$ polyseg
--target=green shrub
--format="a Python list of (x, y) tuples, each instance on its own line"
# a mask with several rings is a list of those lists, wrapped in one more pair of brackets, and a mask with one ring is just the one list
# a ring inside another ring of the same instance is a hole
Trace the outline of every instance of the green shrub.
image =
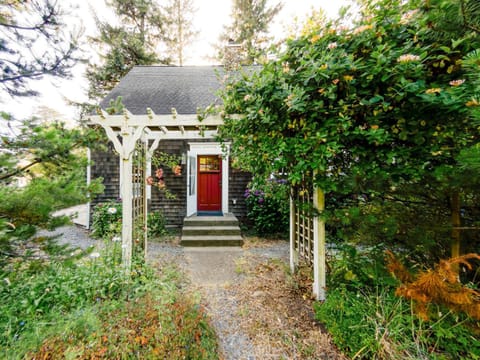
[(288, 185), (283, 181), (270, 180), (266, 184), (253, 186), (246, 190), (245, 194), (247, 209), (247, 217), (253, 223), (253, 227), (256, 233), (261, 236), (268, 236), (279, 235), (284, 236), (288, 233), (289, 225), (289, 200)]
[(165, 235), (169, 234), (166, 228), (166, 220), (162, 212), (157, 211), (153, 211), (148, 213), (147, 217), (148, 237), (157, 237)]
[(121, 234), (122, 226), (122, 206), (120, 203), (112, 202), (107, 202), (96, 205), (93, 211), (92, 224), (92, 236), (99, 238), (113, 237)]
[(344, 243), (336, 246), (334, 251), (335, 255), (330, 264), (330, 272), (327, 278), (328, 282), (328, 286), (333, 288), (341, 285), (350, 290), (363, 289), (373, 289), (379, 286), (384, 287), (392, 287), (397, 284), (387, 271), (385, 266), (384, 253), (384, 248), (382, 244), (376, 246), (366, 247), (361, 247)]
[[(122, 230), (122, 204), (114, 202), (108, 202), (104, 203), (101, 203), (95, 206), (93, 213), (92, 226), (92, 236), (98, 238), (111, 239), (121, 234)], [(156, 237), (168, 234), (166, 227), (166, 220), (163, 214), (158, 211), (148, 212), (148, 237)]]

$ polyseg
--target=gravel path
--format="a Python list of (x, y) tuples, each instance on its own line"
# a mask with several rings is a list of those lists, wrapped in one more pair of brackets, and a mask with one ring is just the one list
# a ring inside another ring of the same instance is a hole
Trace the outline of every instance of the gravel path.
[[(276, 242), (264, 247), (255, 246), (244, 248), (185, 248), (178, 245), (178, 241), (161, 243), (150, 242), (148, 249), (148, 261), (155, 266), (161, 266), (167, 263), (174, 263), (189, 277), (189, 283), (187, 291), (201, 295), (206, 310), (218, 335), (221, 354), (221, 358), (227, 360), (255, 360), (253, 346), (248, 336), (241, 332), (238, 320), (238, 305), (235, 295), (236, 286), (242, 282), (246, 275), (242, 271), (242, 266), (249, 258), (264, 259), (274, 258), (288, 260), (288, 243), (283, 241)], [(58, 242), (62, 244), (68, 244), (85, 249), (91, 246), (102, 247), (104, 242), (89, 237), (89, 232), (78, 226), (64, 226), (52, 232), (43, 231), (39, 235), (59, 235)]]
[(84, 249), (84, 250), (92, 246), (97, 247), (103, 246), (103, 240), (94, 239), (90, 237), (89, 231), (80, 226), (74, 225), (68, 225), (59, 227), (53, 231), (42, 230), (37, 233), (37, 236), (58, 236), (57, 241), (60, 245), (69, 244), (74, 247)]
[(149, 260), (158, 262), (157, 266), (162, 266), (162, 263), (176, 263), (187, 274), (190, 281), (189, 291), (200, 293), (202, 297), (202, 301), (215, 329), (219, 339), (219, 343), (222, 359), (229, 360), (255, 360), (253, 344), (248, 336), (242, 332), (238, 318), (239, 306), (235, 295), (237, 287), (244, 279), (245, 275), (242, 270), (242, 264), (253, 257), (260, 260), (276, 258), (284, 260), (288, 259), (288, 243), (281, 241), (267, 247), (235, 248), (184, 248), (174, 243), (149, 243)]

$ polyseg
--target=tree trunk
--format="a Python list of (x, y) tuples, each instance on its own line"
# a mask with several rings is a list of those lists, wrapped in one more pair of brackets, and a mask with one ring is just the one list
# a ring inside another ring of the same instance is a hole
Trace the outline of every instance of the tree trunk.
[(451, 210), (452, 232), (451, 258), (460, 256), (461, 234), (461, 220), (460, 207), (461, 209), (460, 195), (459, 191), (455, 189), (451, 193)]

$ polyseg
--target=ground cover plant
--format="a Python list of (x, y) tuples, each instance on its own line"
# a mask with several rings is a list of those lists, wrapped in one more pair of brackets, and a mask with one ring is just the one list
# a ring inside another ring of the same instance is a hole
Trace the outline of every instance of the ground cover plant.
[(79, 260), (25, 262), (19, 260), (2, 269), (2, 285), (0, 289), (0, 357), (12, 359), (29, 358), (57, 359), (70, 358), (84, 359), (97, 358), (170, 358), (193, 358), (216, 359), (216, 338), (201, 307), (182, 296), (178, 285), (181, 281), (181, 276), (175, 268), (164, 267), (159, 274), (147, 265), (135, 264), (131, 274), (127, 275), (119, 264), (120, 248), (117, 242), (101, 253), (93, 252), (86, 258)]
[[(353, 358), (360, 359), (478, 359), (480, 355), (480, 347), (479, 343), (480, 327), (478, 321), (464, 313), (449, 309), (444, 302), (429, 302), (428, 320), (424, 315), (424, 308), (419, 308), (416, 303), (397, 295), (399, 290), (404, 293), (408, 290), (389, 274), (383, 256), (377, 252), (378, 257), (372, 256), (372, 251), (357, 251), (350, 247), (341, 250), (330, 263), (331, 271), (327, 300), (314, 306), (317, 319), (324, 324), (332, 336), (335, 343), (344, 353)], [(419, 295), (417, 287), (415, 295)], [(445, 294), (446, 301), (449, 297)]]

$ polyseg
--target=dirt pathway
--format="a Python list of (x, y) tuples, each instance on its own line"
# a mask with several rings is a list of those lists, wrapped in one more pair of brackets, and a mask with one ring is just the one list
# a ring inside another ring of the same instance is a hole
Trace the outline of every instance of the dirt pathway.
[(218, 334), (221, 358), (226, 360), (289, 359), (345, 359), (332, 344), (330, 337), (314, 319), (310, 296), (311, 288), (308, 277), (301, 274), (295, 279), (289, 277), (286, 266), (288, 258), (288, 243), (281, 241), (249, 243), (243, 248), (183, 248), (174, 244), (151, 244), (149, 256), (158, 261), (175, 261), (183, 269), (190, 279), (190, 291), (201, 295), (203, 304)]
[(253, 345), (249, 338), (242, 330), (237, 315), (239, 306), (236, 298), (232, 290), (236, 285), (242, 281), (240, 266), (245, 252), (239, 247), (234, 248), (187, 248), (184, 252), (188, 267), (187, 272), (192, 284), (202, 295), (204, 304), (218, 335), (221, 352), (225, 360), (244, 359), (255, 359)]

